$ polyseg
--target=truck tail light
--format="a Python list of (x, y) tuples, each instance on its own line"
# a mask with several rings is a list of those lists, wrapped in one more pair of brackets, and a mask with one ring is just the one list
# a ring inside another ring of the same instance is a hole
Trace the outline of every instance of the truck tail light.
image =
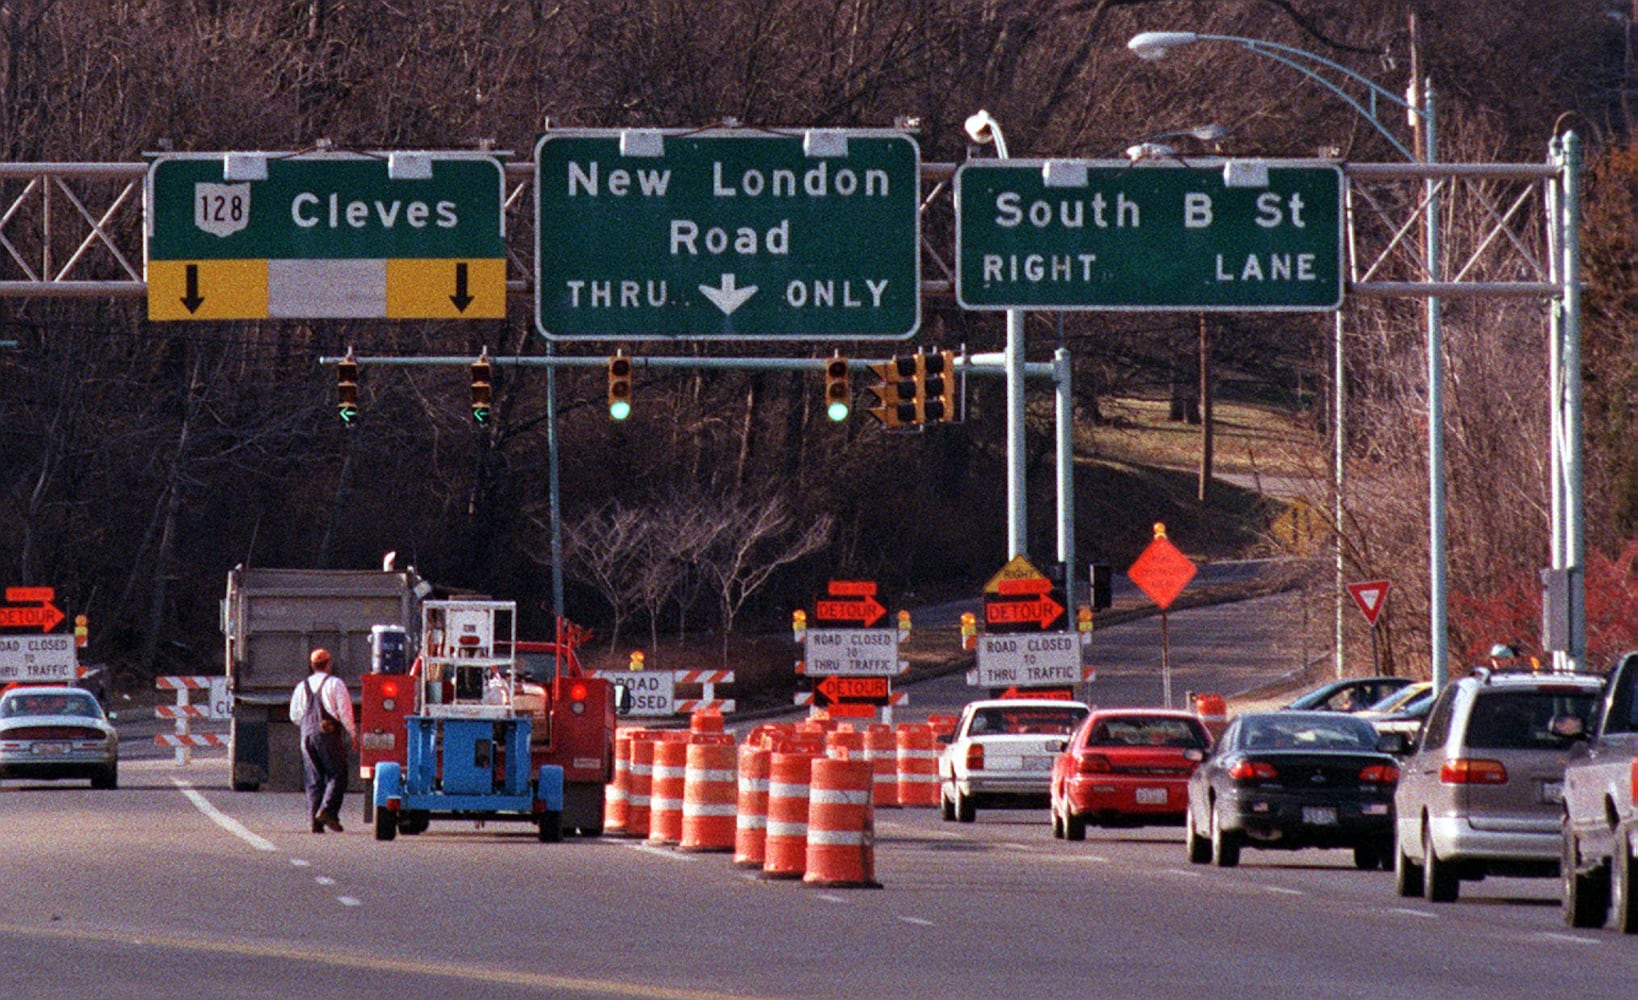
[(1078, 765), (1078, 771), (1083, 774), (1106, 773), (1112, 772), (1113, 768), (1109, 760), (1105, 755), (1097, 753), (1089, 753), (1081, 756)]
[(966, 752), (966, 766), (969, 771), (984, 769), (984, 749), (982, 744), (973, 743), (969, 745)]
[(1398, 767), (1390, 764), (1370, 765), (1361, 771), (1359, 777), (1360, 782), (1364, 784), (1396, 784), (1400, 776), (1400, 771)]
[(571, 701), (580, 702), (584, 701), (588, 696), (589, 690), (586, 684), (578, 682), (570, 686), (568, 694)]
[(1454, 785), (1475, 784), (1488, 784), (1492, 785), (1505, 784), (1508, 779), (1506, 768), (1499, 760), (1458, 758), (1446, 761), (1441, 767), (1440, 777), (1441, 783)]
[(1273, 780), (1278, 778), (1278, 771), (1272, 764), (1262, 761), (1241, 760), (1230, 768), (1228, 774), (1231, 780), (1238, 781)]
[(1638, 801), (1638, 759), (1635, 759), (1630, 766), (1630, 793), (1632, 801)]

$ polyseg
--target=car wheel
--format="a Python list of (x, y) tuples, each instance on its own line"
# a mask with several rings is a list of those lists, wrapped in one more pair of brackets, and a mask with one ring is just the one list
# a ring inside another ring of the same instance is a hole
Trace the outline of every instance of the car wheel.
[(118, 785), (118, 772), (117, 763), (106, 766), (91, 775), (91, 788), (96, 789), (116, 789)]
[(1204, 864), (1211, 860), (1212, 855), (1211, 844), (1208, 839), (1200, 835), (1194, 819), (1194, 811), (1191, 805), (1186, 811), (1185, 822), (1185, 841), (1187, 858), (1190, 863), (1197, 864)]
[(953, 799), (953, 787), (947, 786), (941, 786), (940, 795), (940, 804), (941, 820), (952, 823), (956, 818), (956, 811)]
[(1449, 862), (1441, 861), (1437, 856), (1431, 841), (1431, 833), (1425, 825), (1422, 834), (1424, 898), (1429, 902), (1440, 903), (1454, 902), (1459, 896), (1459, 882), (1454, 868)]
[(1398, 896), (1406, 898), (1419, 897), (1423, 894), (1424, 873), (1421, 865), (1411, 860), (1396, 835), (1394, 842), (1394, 858), (1395, 890)]
[(374, 838), (379, 841), (390, 841), (396, 838), (398, 830), (398, 817), (394, 811), (385, 808), (375, 810), (374, 821)]
[(1064, 839), (1065, 835), (1065, 831), (1064, 820), (1058, 805), (1055, 801), (1049, 810), (1051, 821), (1052, 834), (1055, 839)]
[(1225, 868), (1237, 866), (1240, 858), (1240, 844), (1237, 835), (1223, 829), (1219, 812), (1214, 802), (1210, 815), (1210, 859), (1213, 866)]
[(1581, 871), (1578, 839), (1570, 830), (1566, 821), (1563, 829), (1562, 840), (1561, 867), (1563, 913), (1566, 924), (1574, 928), (1595, 928), (1604, 926), (1607, 918), (1611, 882), (1608, 869), (1602, 863), (1587, 871)]
[(1389, 855), (1379, 843), (1373, 841), (1357, 843), (1353, 850), (1353, 858), (1356, 869), (1362, 871), (1373, 871), (1383, 866)]
[(957, 785), (954, 791), (954, 807), (955, 819), (962, 823), (973, 823), (976, 819), (976, 802), (972, 796), (963, 794)]
[(1087, 828), (1087, 822), (1085, 817), (1071, 810), (1070, 804), (1066, 801), (1063, 814), (1063, 820), (1066, 839), (1070, 841), (1085, 841)]
[(1616, 930), (1624, 934), (1638, 933), (1638, 885), (1634, 884), (1634, 865), (1631, 857), (1629, 839), (1624, 828), (1618, 829), (1612, 857), (1609, 892)]

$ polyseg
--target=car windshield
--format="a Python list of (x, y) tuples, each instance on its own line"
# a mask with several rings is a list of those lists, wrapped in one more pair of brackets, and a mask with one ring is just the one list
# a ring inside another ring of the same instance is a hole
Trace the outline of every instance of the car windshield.
[(994, 706), (975, 711), (968, 729), (968, 735), (991, 735), (998, 734), (1015, 735), (1034, 734), (1067, 735), (1083, 720), (1087, 710), (1081, 707), (1006, 707)]
[(9, 717), (47, 715), (85, 716), (96, 717), (100, 715), (92, 699), (87, 695), (66, 692), (62, 693), (24, 694), (7, 698), (0, 709), (0, 716)]
[(1098, 721), (1088, 737), (1088, 746), (1105, 747), (1136, 746), (1182, 748), (1203, 748), (1207, 745), (1204, 732), (1189, 720), (1177, 718), (1118, 717)]
[(1242, 746), (1249, 750), (1332, 750), (1355, 751), (1376, 749), (1377, 733), (1369, 723), (1346, 716), (1322, 719), (1265, 717), (1249, 720), (1242, 732)]
[(1571, 739), (1553, 733), (1550, 723), (1555, 717), (1571, 715), (1581, 718), (1584, 727), (1590, 725), (1598, 693), (1589, 690), (1559, 691), (1483, 691), (1474, 700), (1467, 728), (1467, 746), (1477, 749), (1561, 749), (1569, 745)]

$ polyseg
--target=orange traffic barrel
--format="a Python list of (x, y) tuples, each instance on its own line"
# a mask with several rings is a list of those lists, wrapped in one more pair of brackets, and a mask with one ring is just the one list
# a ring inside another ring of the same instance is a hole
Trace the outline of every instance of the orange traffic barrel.
[(927, 718), (927, 724), (931, 727), (935, 737), (953, 735), (958, 718), (952, 715), (942, 714), (930, 714)]
[(854, 730), (850, 725), (844, 725), (836, 729), (826, 733), (824, 741), (826, 755), (838, 759), (864, 760), (865, 734)]
[(1196, 712), (1214, 740), (1221, 736), (1227, 725), (1227, 709), (1225, 700), (1219, 693), (1198, 694), (1195, 698)]
[(690, 732), (697, 733), (722, 733), (725, 729), (724, 717), (720, 709), (712, 707), (705, 707), (694, 710), (690, 717)]
[(807, 828), (804, 883), (824, 887), (881, 888), (874, 878), (872, 785), (874, 781), (872, 762), (856, 759), (819, 758), (812, 762)]
[(661, 734), (658, 730), (638, 729), (631, 733), (631, 752), (628, 805), (626, 832), (628, 836), (645, 838), (649, 835), (651, 826), (651, 802), (655, 746)]
[(630, 801), (631, 727), (622, 727), (616, 730), (614, 745), (614, 771), (612, 781), (605, 786), (604, 835), (622, 835), (626, 832), (629, 815)]
[(776, 741), (790, 734), (791, 728), (788, 724), (770, 723), (762, 723), (753, 728), (744, 741), (746, 745), (762, 749), (771, 749)]
[(692, 736), (686, 750), (684, 787), (679, 850), (704, 852), (733, 850), (735, 844), (738, 801), (736, 748), (733, 735), (725, 733), (699, 733)]
[(768, 815), (765, 840), (763, 875), (769, 878), (800, 878), (806, 870), (807, 830), (810, 779), (813, 762), (824, 758), (809, 753), (776, 751), (771, 755), (768, 794)]
[(661, 733), (661, 739), (655, 744), (652, 779), (651, 809), (648, 842), (652, 844), (678, 844), (681, 834), (683, 800), (686, 783), (686, 762), (689, 733), (673, 730)]
[(768, 818), (768, 796), (772, 750), (748, 743), (739, 750), (738, 763), (737, 812), (734, 842), (734, 862), (736, 866), (762, 868), (765, 862), (765, 849)]
[(907, 723), (899, 726), (895, 735), (898, 776), (898, 801), (901, 806), (924, 807), (939, 805), (938, 768), (938, 751), (932, 727), (924, 724)]
[(878, 808), (899, 806), (897, 757), (895, 736), (892, 726), (882, 723), (871, 723), (865, 731), (865, 758), (871, 762), (873, 771), (872, 804)]

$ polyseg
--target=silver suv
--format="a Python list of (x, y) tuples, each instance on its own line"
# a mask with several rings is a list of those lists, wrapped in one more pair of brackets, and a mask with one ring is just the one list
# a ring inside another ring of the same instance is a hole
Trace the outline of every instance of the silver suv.
[(1560, 855), (1564, 765), (1575, 734), (1589, 724), (1603, 685), (1600, 676), (1553, 673), (1492, 672), (1482, 669), (1445, 687), (1434, 703), (1413, 754), (1405, 761), (1395, 796), (1395, 887), (1401, 896), (1423, 895), (1430, 902), (1455, 901), (1461, 880), (1478, 880), (1489, 874), (1556, 877)]

